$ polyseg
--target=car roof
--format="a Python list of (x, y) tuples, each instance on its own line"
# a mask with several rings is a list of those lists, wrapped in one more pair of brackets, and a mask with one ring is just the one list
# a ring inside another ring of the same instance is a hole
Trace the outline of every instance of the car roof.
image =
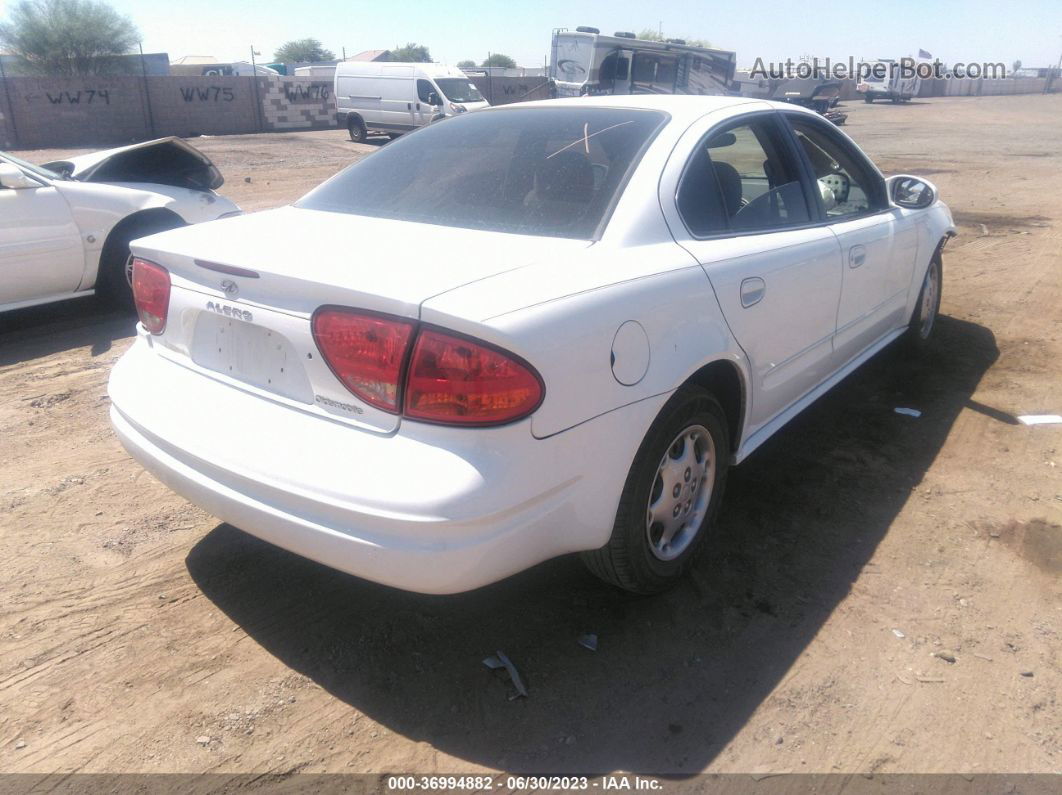
[(760, 107), (767, 106), (782, 110), (802, 112), (817, 115), (812, 111), (798, 105), (740, 96), (642, 94), (638, 95), (606, 95), (540, 100), (497, 106), (491, 109), (503, 109), (507, 107), (598, 107), (642, 109), (667, 112), (675, 119), (691, 121), (706, 114), (720, 110), (737, 109), (744, 105), (754, 104)]

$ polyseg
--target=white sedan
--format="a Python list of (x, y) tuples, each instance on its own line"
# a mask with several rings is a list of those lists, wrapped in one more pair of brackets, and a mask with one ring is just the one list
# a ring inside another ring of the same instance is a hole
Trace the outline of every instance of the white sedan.
[(942, 246), (954, 230), (950, 213), (929, 183), (908, 175), (886, 179), (847, 136), (812, 111), (758, 100), (676, 96), (613, 96), (508, 105), (446, 120), (402, 138), (332, 178), (291, 207), (156, 235), (134, 242), (133, 287), (141, 321), (137, 341), (116, 365), (110, 380), (113, 425), (128, 451), (174, 490), (236, 527), (325, 565), (399, 588), (435, 594), (470, 590), (564, 553), (582, 552), (593, 573), (627, 590), (652, 593), (673, 584), (709, 540), (728, 471), (853, 369), (900, 336), (917, 348), (930, 338), (940, 302)]
[(240, 213), (238, 206), (214, 193), (224, 180), (214, 165), (200, 152), (177, 138), (165, 138), (37, 166), (0, 151), (0, 312), (97, 293), (120, 304), (132, 302), (125, 273), (131, 239), (167, 229)]

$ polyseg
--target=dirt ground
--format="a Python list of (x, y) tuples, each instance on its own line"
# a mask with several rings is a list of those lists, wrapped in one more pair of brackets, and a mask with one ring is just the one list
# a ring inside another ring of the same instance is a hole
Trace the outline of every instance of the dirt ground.
[[(279, 550), (218, 522), (171, 493), (127, 457), (109, 428), (106, 384), (109, 368), (129, 344), (133, 321), (81, 301), (0, 319), (0, 766), (2, 771), (440, 772), (485, 770), (683, 773), (699, 772), (1061, 772), (1062, 763), (1062, 427), (1017, 425), (1014, 415), (1062, 411), (1062, 100), (1062, 96), (921, 100), (908, 106), (850, 104), (848, 131), (887, 172), (928, 175), (954, 210), (962, 234), (946, 249), (944, 298), (937, 345), (923, 361), (888, 350), (821, 400), (733, 472), (719, 530), (694, 577), (666, 596), (635, 599), (597, 583), (572, 559), (559, 559), (475, 593), (445, 598), (410, 595), (360, 581)], [(338, 132), (194, 139), (228, 178), (222, 190), (250, 211), (288, 202), (373, 146), (355, 146)], [(481, 662), (498, 649), (511, 656), (528, 683), (530, 698), (511, 700), (508, 682)], [(596, 653), (576, 643), (588, 631), (600, 636)], [(45, 160), (59, 153), (23, 152), (25, 159)], [(894, 407), (917, 408), (919, 419), (894, 413)]]

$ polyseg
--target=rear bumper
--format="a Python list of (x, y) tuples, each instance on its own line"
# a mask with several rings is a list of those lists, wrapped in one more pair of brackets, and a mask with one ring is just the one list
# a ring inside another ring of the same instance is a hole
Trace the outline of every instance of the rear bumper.
[(480, 587), (557, 555), (601, 546), (607, 541), (629, 464), (645, 431), (664, 399), (643, 401), (542, 441), (531, 437), (528, 421), (496, 429), (453, 429), (405, 421), (397, 434), (381, 435), (313, 416), (217, 381), (162, 357), (142, 335), (114, 367), (109, 386), (113, 427), (129, 453), (170, 488), (222, 520), (278, 546), (331, 567), (390, 586), (425, 593), (453, 593)]

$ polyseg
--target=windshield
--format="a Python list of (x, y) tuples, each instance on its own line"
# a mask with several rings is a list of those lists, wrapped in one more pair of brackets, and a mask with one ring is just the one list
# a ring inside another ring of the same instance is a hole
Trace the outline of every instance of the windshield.
[(483, 96), (471, 82), (464, 78), (437, 78), (435, 82), (448, 100), (455, 103), (476, 102), (483, 101)]
[(559, 35), (554, 38), (555, 44), (554, 79), (558, 81), (582, 84), (587, 81), (591, 68), (592, 57), (594, 49), (594, 39), (588, 36)]
[(432, 124), (395, 141), (327, 181), (295, 204), (303, 208), (474, 229), (591, 240), (617, 197), (626, 178), (667, 116), (659, 112), (630, 109), (533, 107), (496, 110), (467, 114)]
[(0, 152), (0, 158), (4, 159), (17, 166), (37, 176), (51, 180), (56, 180), (65, 179), (62, 175), (45, 168), (29, 163), (6, 152)]

